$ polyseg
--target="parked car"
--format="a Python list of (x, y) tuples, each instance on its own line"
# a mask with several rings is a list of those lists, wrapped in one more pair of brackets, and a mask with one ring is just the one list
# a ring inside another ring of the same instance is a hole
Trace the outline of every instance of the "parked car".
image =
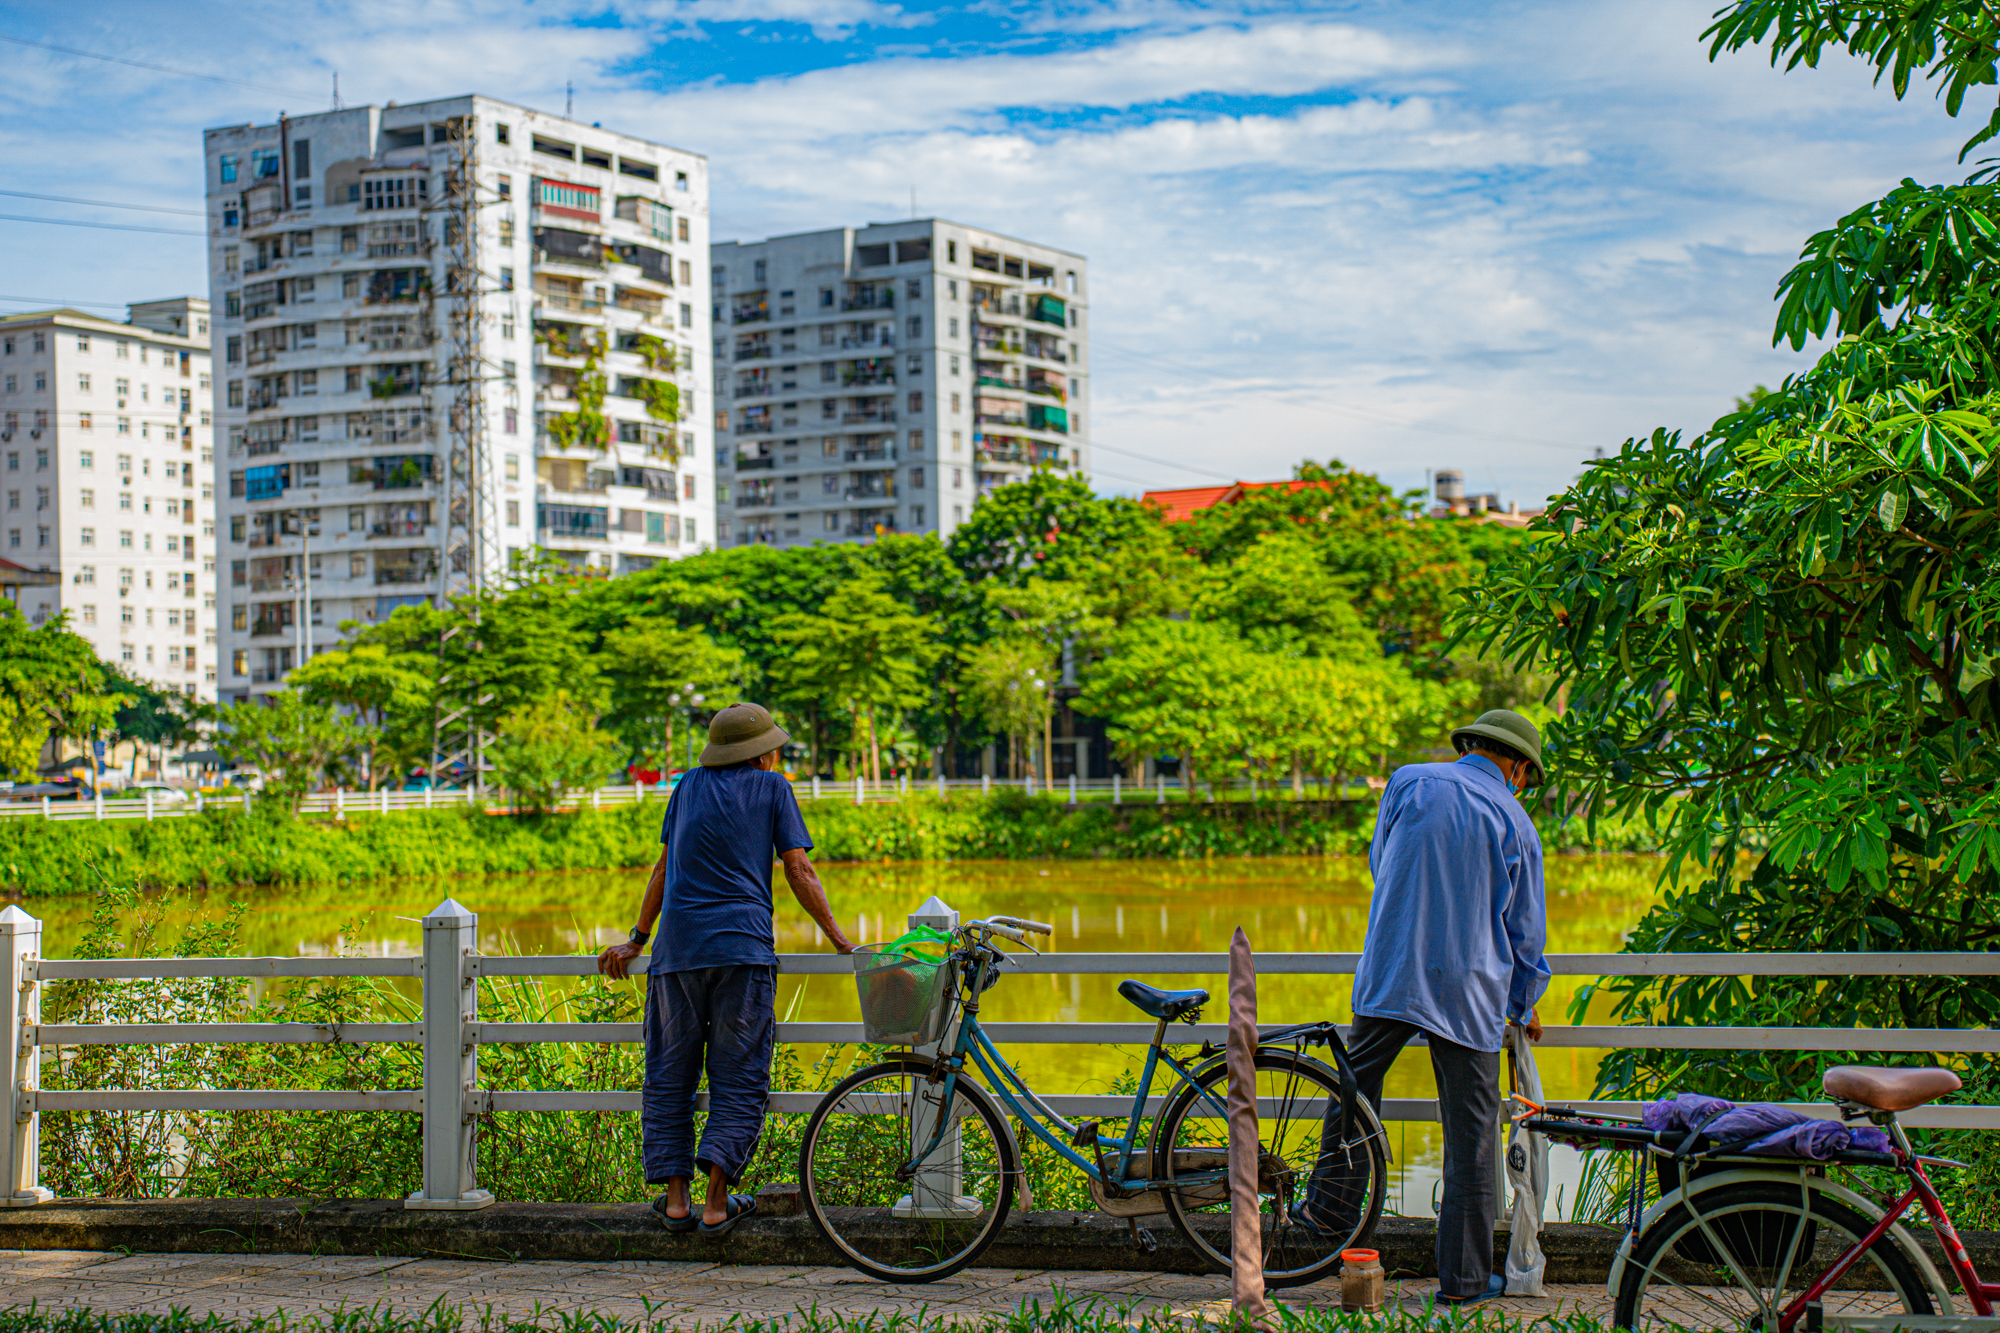
[(121, 799), (143, 800), (150, 792), (156, 805), (185, 803), (189, 798), (185, 791), (162, 784), (142, 783), (126, 787), (120, 795)]

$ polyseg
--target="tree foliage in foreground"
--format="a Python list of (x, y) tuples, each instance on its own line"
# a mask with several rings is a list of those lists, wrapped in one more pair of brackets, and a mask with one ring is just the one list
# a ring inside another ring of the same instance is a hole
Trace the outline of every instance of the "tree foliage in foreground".
[[(1554, 802), (1594, 819), (1640, 811), (1666, 829), (1670, 891), (1630, 937), (1631, 950), (1989, 950), (2000, 935), (2000, 678), (2000, 595), (1991, 574), (2000, 558), (2000, 407), (1990, 359), (2000, 195), (1980, 177), (1957, 187), (1904, 186), (1814, 237), (1780, 287), (1777, 336), (1797, 343), (1825, 329), (1840, 339), (1810, 370), (1747, 402), (1690, 443), (1659, 431), (1595, 465), (1550, 511), (1543, 535), (1471, 593), (1461, 626), (1477, 643), (1547, 671), (1567, 692), (1568, 712), (1547, 729)], [(1909, 1027), (1989, 1027), (2000, 1012), (2000, 987), (1992, 978), (1719, 978), (1605, 982), (1621, 1015), (1646, 1024)], [(1807, 64), (1842, 31), (1902, 84), (1911, 68), (1957, 42), (1943, 26), (1968, 6), (1770, 3), (1725, 10), (1717, 45), (1768, 39)], [(1876, 1053), (1617, 1052), (1600, 1067), (1599, 1090), (1633, 1096), (1683, 1086), (1742, 1097), (1817, 1096), (1817, 1073), (1829, 1063), (1893, 1061)], [(1985, 1058), (1911, 1056), (1956, 1062), (1990, 1099), (2000, 1080)], [(1989, 42), (1976, 70), (1991, 83)]]

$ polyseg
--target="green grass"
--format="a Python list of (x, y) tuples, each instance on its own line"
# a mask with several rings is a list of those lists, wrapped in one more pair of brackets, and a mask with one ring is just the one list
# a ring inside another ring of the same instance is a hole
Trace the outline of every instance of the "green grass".
[[(0, 1310), (0, 1333), (642, 1333), (667, 1328), (714, 1333), (1019, 1333), (1215, 1333), (1249, 1326), (1230, 1318), (1137, 1311), (1131, 1305), (1096, 1299), (1025, 1302), (1011, 1310), (982, 1316), (870, 1313), (863, 1315), (822, 1314), (811, 1306), (782, 1317), (735, 1316), (692, 1324), (623, 1319), (596, 1313), (554, 1312), (540, 1318), (497, 1315), (492, 1311), (435, 1304), (420, 1315), (400, 1315), (377, 1309), (242, 1319), (176, 1313), (159, 1315), (80, 1310), (49, 1312), (30, 1306)], [(1495, 1310), (1435, 1311), (1428, 1304), (1415, 1308), (1394, 1307), (1377, 1316), (1281, 1306), (1271, 1327), (1294, 1333), (1424, 1333), (1442, 1328), (1461, 1333), (1606, 1333), (1603, 1323), (1585, 1314), (1570, 1313), (1525, 1320)]]

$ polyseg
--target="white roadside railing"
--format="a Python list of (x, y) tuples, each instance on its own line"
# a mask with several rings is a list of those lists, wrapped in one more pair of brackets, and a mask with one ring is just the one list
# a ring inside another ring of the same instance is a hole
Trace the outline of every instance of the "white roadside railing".
[[(477, 953), (477, 916), (448, 898), (422, 920), (423, 950), (415, 956), (379, 958), (208, 958), (61, 960), (41, 957), (42, 924), (15, 905), (0, 911), (0, 1025), (19, 1039), (0, 1043), (0, 1076), (12, 1091), (13, 1114), (0, 1117), (0, 1203), (24, 1207), (49, 1200), (39, 1175), (39, 1115), (47, 1111), (244, 1110), (399, 1111), (423, 1115), (423, 1186), (405, 1202), (415, 1209), (472, 1209), (494, 1201), (477, 1183), (476, 1142), (480, 1118), (505, 1111), (639, 1111), (638, 1091), (501, 1091), (478, 1086), (478, 1048), (492, 1044), (640, 1042), (639, 1023), (493, 1023), (479, 1019), (477, 981), (483, 977), (586, 977), (596, 974), (595, 956), (490, 956)], [(42, 1050), (89, 1044), (166, 1045), (318, 1042), (421, 1044), (422, 1087), (371, 1091), (162, 1089), (43, 1090), (39, 1085)], [(45, 1024), (40, 1021), (42, 988), (53, 981), (175, 978), (310, 978), (330, 975), (420, 979), (423, 1021), (396, 1023)], [(2000, 1033), (1990, 1029), (1907, 1029), (1547, 1026), (1544, 1048), (1759, 1050), (1970, 1053), (2000, 1053)], [(2000, 952), (1968, 953), (1550, 954), (1550, 969), (1561, 976), (2000, 976)], [(1226, 976), (1227, 953), (1047, 953), (1016, 960), (1024, 974), (1155, 976)], [(1145, 1045), (1153, 1036), (1154, 1023), (986, 1023), (985, 1030), (1001, 1044)], [(1256, 959), (1260, 975), (1345, 976), (1356, 971), (1355, 953), (1264, 953)], [(1905, 1125), (1941, 1129), (2000, 1129), (2000, 1105), (1933, 1105), (1902, 1114)], [(864, 1038), (859, 1022), (783, 1022), (779, 1042), (858, 1045)], [(1131, 1112), (1129, 1096), (1079, 1094), (1044, 1097), (1062, 1115), (1119, 1118)], [(795, 975), (850, 975), (851, 960), (831, 953), (780, 955), (779, 971)], [(1385, 1099), (1383, 1120), (1437, 1120), (1434, 1099)], [(818, 1105), (822, 1092), (780, 1090), (771, 1093), (770, 1110), (804, 1114)], [(1225, 1024), (1198, 1024), (1173, 1030), (1180, 1042), (1223, 1041)], [(1585, 1108), (1633, 1115), (1639, 1102), (1575, 1102)], [(1830, 1102), (1793, 1104), (1811, 1116), (1836, 1117)]]
[[(1006, 789), (1075, 803), (1148, 804), (1186, 803), (1189, 793), (1179, 779), (1159, 779), (1150, 785), (1111, 779), (1058, 779), (1051, 785), (1031, 776), (1023, 779), (979, 778), (975, 779), (905, 778), (881, 781), (796, 778), (792, 785), (799, 800), (865, 804), (976, 792), (989, 795)], [(214, 794), (195, 791), (173, 800), (152, 789), (131, 797), (101, 791), (77, 797), (42, 796), (13, 800), (0, 788), (0, 820), (31, 818), (59, 820), (164, 819), (251, 808), (253, 797), (248, 790)], [(326, 817), (472, 807), (505, 811), (514, 803), (509, 793), (496, 787), (478, 795), (468, 789), (392, 790), (386, 787), (371, 791), (338, 789), (309, 794), (300, 801), (299, 815)], [(555, 806), (560, 810), (613, 807), (666, 799), (670, 784), (641, 782), (570, 791)], [(1264, 801), (1292, 801), (1291, 787), (1239, 780), (1220, 784), (1198, 783), (1195, 800), (1210, 800), (1246, 792)], [(1359, 785), (1337, 789), (1340, 799), (1365, 795), (1367, 788)], [(1313, 779), (1306, 788), (1307, 799), (1323, 799), (1324, 785)]]

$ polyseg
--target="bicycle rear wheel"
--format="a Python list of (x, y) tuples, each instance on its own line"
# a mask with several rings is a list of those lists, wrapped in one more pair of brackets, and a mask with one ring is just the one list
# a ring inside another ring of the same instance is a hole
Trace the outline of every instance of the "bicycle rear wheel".
[[(930, 1082), (930, 1061), (890, 1060), (853, 1074), (829, 1092), (808, 1120), (799, 1152), (802, 1204), (820, 1234), (852, 1267), (888, 1282), (927, 1282), (946, 1277), (971, 1263), (994, 1239), (1012, 1203), (1017, 1167), (1004, 1121), (986, 1090), (960, 1079), (947, 1108), (943, 1084)], [(948, 1116), (951, 1128), (932, 1149), (933, 1130), (940, 1116)], [(930, 1149), (913, 1173), (905, 1169), (919, 1151)]]
[[(1286, 1050), (1259, 1051), (1255, 1059), (1260, 1148), (1259, 1185), (1265, 1283), (1272, 1288), (1316, 1282), (1341, 1266), (1340, 1250), (1365, 1243), (1379, 1219), (1386, 1196), (1386, 1137), (1366, 1099), (1355, 1098), (1346, 1139), (1340, 1136), (1342, 1097), (1338, 1072), (1321, 1062)], [(1156, 1176), (1171, 1181), (1197, 1170), (1211, 1170), (1229, 1142), (1226, 1117), (1191, 1086), (1182, 1083), (1163, 1109), (1153, 1137)], [(1230, 1271), (1230, 1207), (1225, 1188), (1206, 1184), (1163, 1189), (1167, 1212), (1182, 1237), (1217, 1271)], [(1195, 1072), (1196, 1083), (1227, 1104), (1226, 1062), (1219, 1058)], [(1293, 1217), (1292, 1206), (1311, 1197), (1317, 1226), (1303, 1225)]]
[[(1779, 1315), (1828, 1270), (1836, 1259), (1866, 1236), (1873, 1223), (1839, 1200), (1780, 1181), (1747, 1181), (1705, 1190), (1663, 1212), (1636, 1241), (1625, 1262), (1614, 1310), (1614, 1326), (1627, 1329), (1719, 1328), (1777, 1333)], [(1825, 1315), (1934, 1314), (1930, 1291), (1916, 1264), (1890, 1233), (1862, 1254), (1821, 1301)]]

